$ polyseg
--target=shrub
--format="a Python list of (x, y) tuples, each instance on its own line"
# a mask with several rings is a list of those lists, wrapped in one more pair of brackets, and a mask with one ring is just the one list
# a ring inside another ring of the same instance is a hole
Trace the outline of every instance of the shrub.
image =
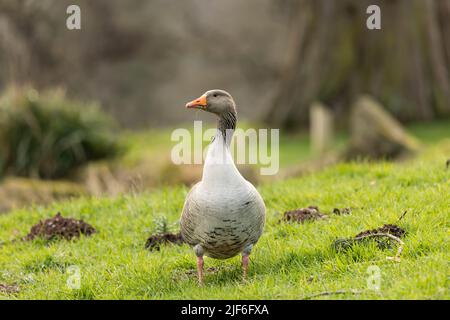
[(39, 93), (31, 88), (8, 88), (0, 98), (0, 173), (35, 177), (47, 179), (58, 178), (68, 174), (70, 170), (89, 161), (114, 156), (119, 149), (114, 133), (117, 126), (112, 118), (103, 113), (96, 104), (83, 104), (79, 102), (67, 99), (63, 91), (58, 89)]

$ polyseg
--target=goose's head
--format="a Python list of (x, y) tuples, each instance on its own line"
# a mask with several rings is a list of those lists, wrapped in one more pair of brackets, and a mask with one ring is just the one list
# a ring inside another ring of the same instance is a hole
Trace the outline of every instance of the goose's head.
[(198, 98), (186, 104), (186, 108), (190, 108), (199, 109), (213, 113), (220, 117), (231, 113), (236, 115), (236, 106), (234, 101), (231, 95), (227, 92), (223, 90), (218, 89), (214, 89), (206, 92)]

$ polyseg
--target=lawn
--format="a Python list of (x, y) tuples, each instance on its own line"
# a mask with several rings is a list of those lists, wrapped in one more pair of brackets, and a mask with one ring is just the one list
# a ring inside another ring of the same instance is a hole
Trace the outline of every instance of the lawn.
[[(241, 281), (240, 257), (222, 261), (205, 258), (206, 275), (204, 288), (197, 285), (195, 271), (196, 263), (194, 254), (188, 246), (163, 246), (160, 251), (151, 252), (143, 248), (146, 240), (162, 217), (166, 217), (176, 232), (176, 226), (188, 188), (179, 186), (161, 188), (150, 193), (126, 195), (115, 198), (84, 198), (56, 203), (50, 206), (24, 209), (0, 216), (0, 284), (17, 284), (19, 291), (13, 294), (0, 293), (0, 297), (6, 299), (303, 299), (322, 292), (348, 291), (344, 294), (313, 297), (316, 299), (450, 299), (449, 278), (450, 168), (446, 171), (445, 164), (450, 155), (450, 139), (434, 139), (447, 135), (449, 130), (443, 125), (438, 125), (434, 133), (418, 125), (412, 130), (427, 143), (425, 149), (414, 159), (398, 163), (349, 163), (339, 164), (313, 174), (258, 186), (267, 206), (267, 221), (264, 233), (251, 255), (249, 278), (246, 282)], [(60, 240), (49, 243), (39, 240), (28, 242), (18, 240), (38, 221), (52, 216), (61, 211), (63, 216), (82, 219), (96, 227), (99, 233), (68, 242)], [(399, 263), (386, 258), (396, 254), (397, 243), (392, 248), (380, 249), (373, 240), (356, 245), (345, 251), (336, 251), (333, 245), (334, 239), (354, 236), (362, 231), (379, 227), (387, 223), (396, 223), (407, 231)], [(283, 211), (315, 205), (329, 218), (302, 224), (280, 222)], [(74, 266), (81, 272), (80, 289), (72, 289), (66, 284), (73, 274)], [(369, 270), (379, 270), (379, 290), (369, 285), (373, 276)], [(352, 208), (350, 215), (334, 215), (333, 208)], [(406, 215), (397, 223), (398, 218), (406, 211)], [(293, 156), (286, 156), (288, 163)]]

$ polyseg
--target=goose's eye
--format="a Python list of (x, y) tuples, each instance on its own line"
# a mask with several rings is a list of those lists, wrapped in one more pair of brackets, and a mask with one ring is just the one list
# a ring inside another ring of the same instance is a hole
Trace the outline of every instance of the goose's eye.
[(213, 97), (217, 97), (218, 95), (217, 94), (213, 94)]

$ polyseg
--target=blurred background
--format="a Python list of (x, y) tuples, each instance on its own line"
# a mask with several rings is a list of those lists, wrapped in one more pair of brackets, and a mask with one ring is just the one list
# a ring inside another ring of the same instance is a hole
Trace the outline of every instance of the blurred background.
[[(164, 184), (182, 183), (189, 184), (198, 179), (202, 168), (174, 166), (170, 161), (170, 132), (175, 127), (192, 127), (192, 120), (214, 119), (207, 115), (185, 111), (184, 104), (209, 89), (220, 88), (230, 91), (237, 102), (241, 126), (281, 128), (280, 157), (282, 169), (277, 179), (309, 172), (335, 162), (361, 158), (393, 159), (418, 150), (420, 146), (450, 135), (450, 0), (253, 0), (241, 1), (167, 0), (129, 1), (107, 0), (0, 0), (0, 194), (2, 211), (28, 203), (44, 203), (62, 197), (90, 194), (99, 195), (143, 190)], [(66, 8), (75, 3), (81, 8), (81, 30), (68, 30)], [(368, 30), (366, 8), (374, 3), (381, 8), (381, 30)], [(241, 168), (246, 177), (257, 182), (261, 179), (252, 167)]]

